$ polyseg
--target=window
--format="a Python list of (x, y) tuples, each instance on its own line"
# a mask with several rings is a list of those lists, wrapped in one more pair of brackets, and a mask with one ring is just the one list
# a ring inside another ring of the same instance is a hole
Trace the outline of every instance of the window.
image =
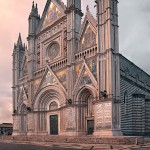
[(125, 91), (124, 96), (124, 113), (126, 113), (127, 101), (128, 97), (128, 93), (129, 92)]
[(47, 57), (52, 60), (56, 57), (58, 56), (56, 55), (58, 55), (60, 51), (60, 47), (58, 43), (53, 43), (53, 44), (48, 46), (47, 51)]

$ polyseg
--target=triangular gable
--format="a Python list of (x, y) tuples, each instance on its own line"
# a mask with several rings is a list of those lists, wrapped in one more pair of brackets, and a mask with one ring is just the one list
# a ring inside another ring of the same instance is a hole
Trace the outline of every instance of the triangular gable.
[(96, 21), (92, 15), (89, 11), (87, 11), (83, 23), (81, 27), (81, 30), (80, 30), (78, 38), (80, 42), (78, 43), (80, 43), (79, 48), (79, 50), (84, 50), (88, 48), (92, 47), (96, 45), (96, 40), (97, 32)]
[(42, 16), (40, 24), (38, 31), (38, 32), (53, 24), (53, 23), (65, 15), (64, 10), (65, 10), (64, 7), (65, 7), (63, 3), (61, 2), (58, 1), (60, 0), (47, 0), (47, 2)]
[(47, 70), (47, 72), (44, 80), (43, 81), (42, 86), (41, 84), (41, 88), (43, 88), (49, 85), (53, 85), (58, 84), (55, 77), (54, 76), (51, 71)]
[(92, 84), (92, 81), (89, 76), (85, 68), (84, 69), (83, 74), (81, 80), (80, 81), (80, 85)]
[(91, 11), (87, 11), (83, 22), (79, 33), (79, 41), (81, 39), (85, 31), (87, 26), (91, 26), (90, 27), (95, 34), (96, 36), (97, 32), (97, 29), (96, 24), (97, 26), (96, 21), (90, 12)]
[(66, 92), (66, 90), (62, 84), (61, 84), (59, 80), (55, 74), (47, 64), (47, 68), (44, 75), (43, 76), (40, 84), (39, 85), (38, 89), (35, 95), (42, 89), (50, 85), (59, 85), (63, 90), (64, 91)]
[(95, 78), (91, 72), (87, 64), (84, 62), (80, 72), (79, 75), (78, 79), (77, 80), (75, 85), (74, 92), (79, 89), (80, 86), (87, 85), (92, 85), (96, 87), (97, 89), (97, 80), (96, 82)]

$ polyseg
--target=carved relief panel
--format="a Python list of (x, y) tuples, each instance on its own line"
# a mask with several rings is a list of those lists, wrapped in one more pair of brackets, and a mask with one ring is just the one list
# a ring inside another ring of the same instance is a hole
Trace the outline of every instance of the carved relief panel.
[(95, 105), (96, 121), (96, 129), (99, 130), (105, 128), (110, 128), (112, 123), (112, 103), (110, 102), (105, 102), (103, 103), (102, 103)]
[(30, 113), (29, 112), (27, 116), (28, 122), (28, 131), (30, 131), (34, 130), (34, 114)]
[(76, 129), (75, 128), (75, 109), (71, 108), (67, 108), (66, 111), (66, 130), (69, 131)]

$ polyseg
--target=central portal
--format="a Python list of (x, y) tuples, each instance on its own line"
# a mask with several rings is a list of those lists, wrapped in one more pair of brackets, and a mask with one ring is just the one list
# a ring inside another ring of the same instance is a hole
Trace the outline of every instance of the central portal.
[(51, 115), (50, 118), (50, 135), (58, 135), (58, 115)]

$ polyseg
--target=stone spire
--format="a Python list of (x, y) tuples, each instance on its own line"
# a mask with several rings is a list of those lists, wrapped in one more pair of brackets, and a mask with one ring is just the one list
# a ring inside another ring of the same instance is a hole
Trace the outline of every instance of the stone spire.
[(39, 25), (40, 19), (38, 12), (38, 7), (36, 3), (36, 6), (33, 0), (31, 12), (28, 19), (29, 23), (29, 35), (31, 35), (35, 34), (36, 31)]
[(37, 4), (36, 2), (36, 6), (33, 0), (32, 5), (32, 7), (30, 15), (30, 17), (33, 16), (38, 17), (39, 16), (38, 13), (38, 9)]
[(17, 47), (22, 47), (23, 46), (22, 42), (21, 33), (19, 33), (17, 44)]

